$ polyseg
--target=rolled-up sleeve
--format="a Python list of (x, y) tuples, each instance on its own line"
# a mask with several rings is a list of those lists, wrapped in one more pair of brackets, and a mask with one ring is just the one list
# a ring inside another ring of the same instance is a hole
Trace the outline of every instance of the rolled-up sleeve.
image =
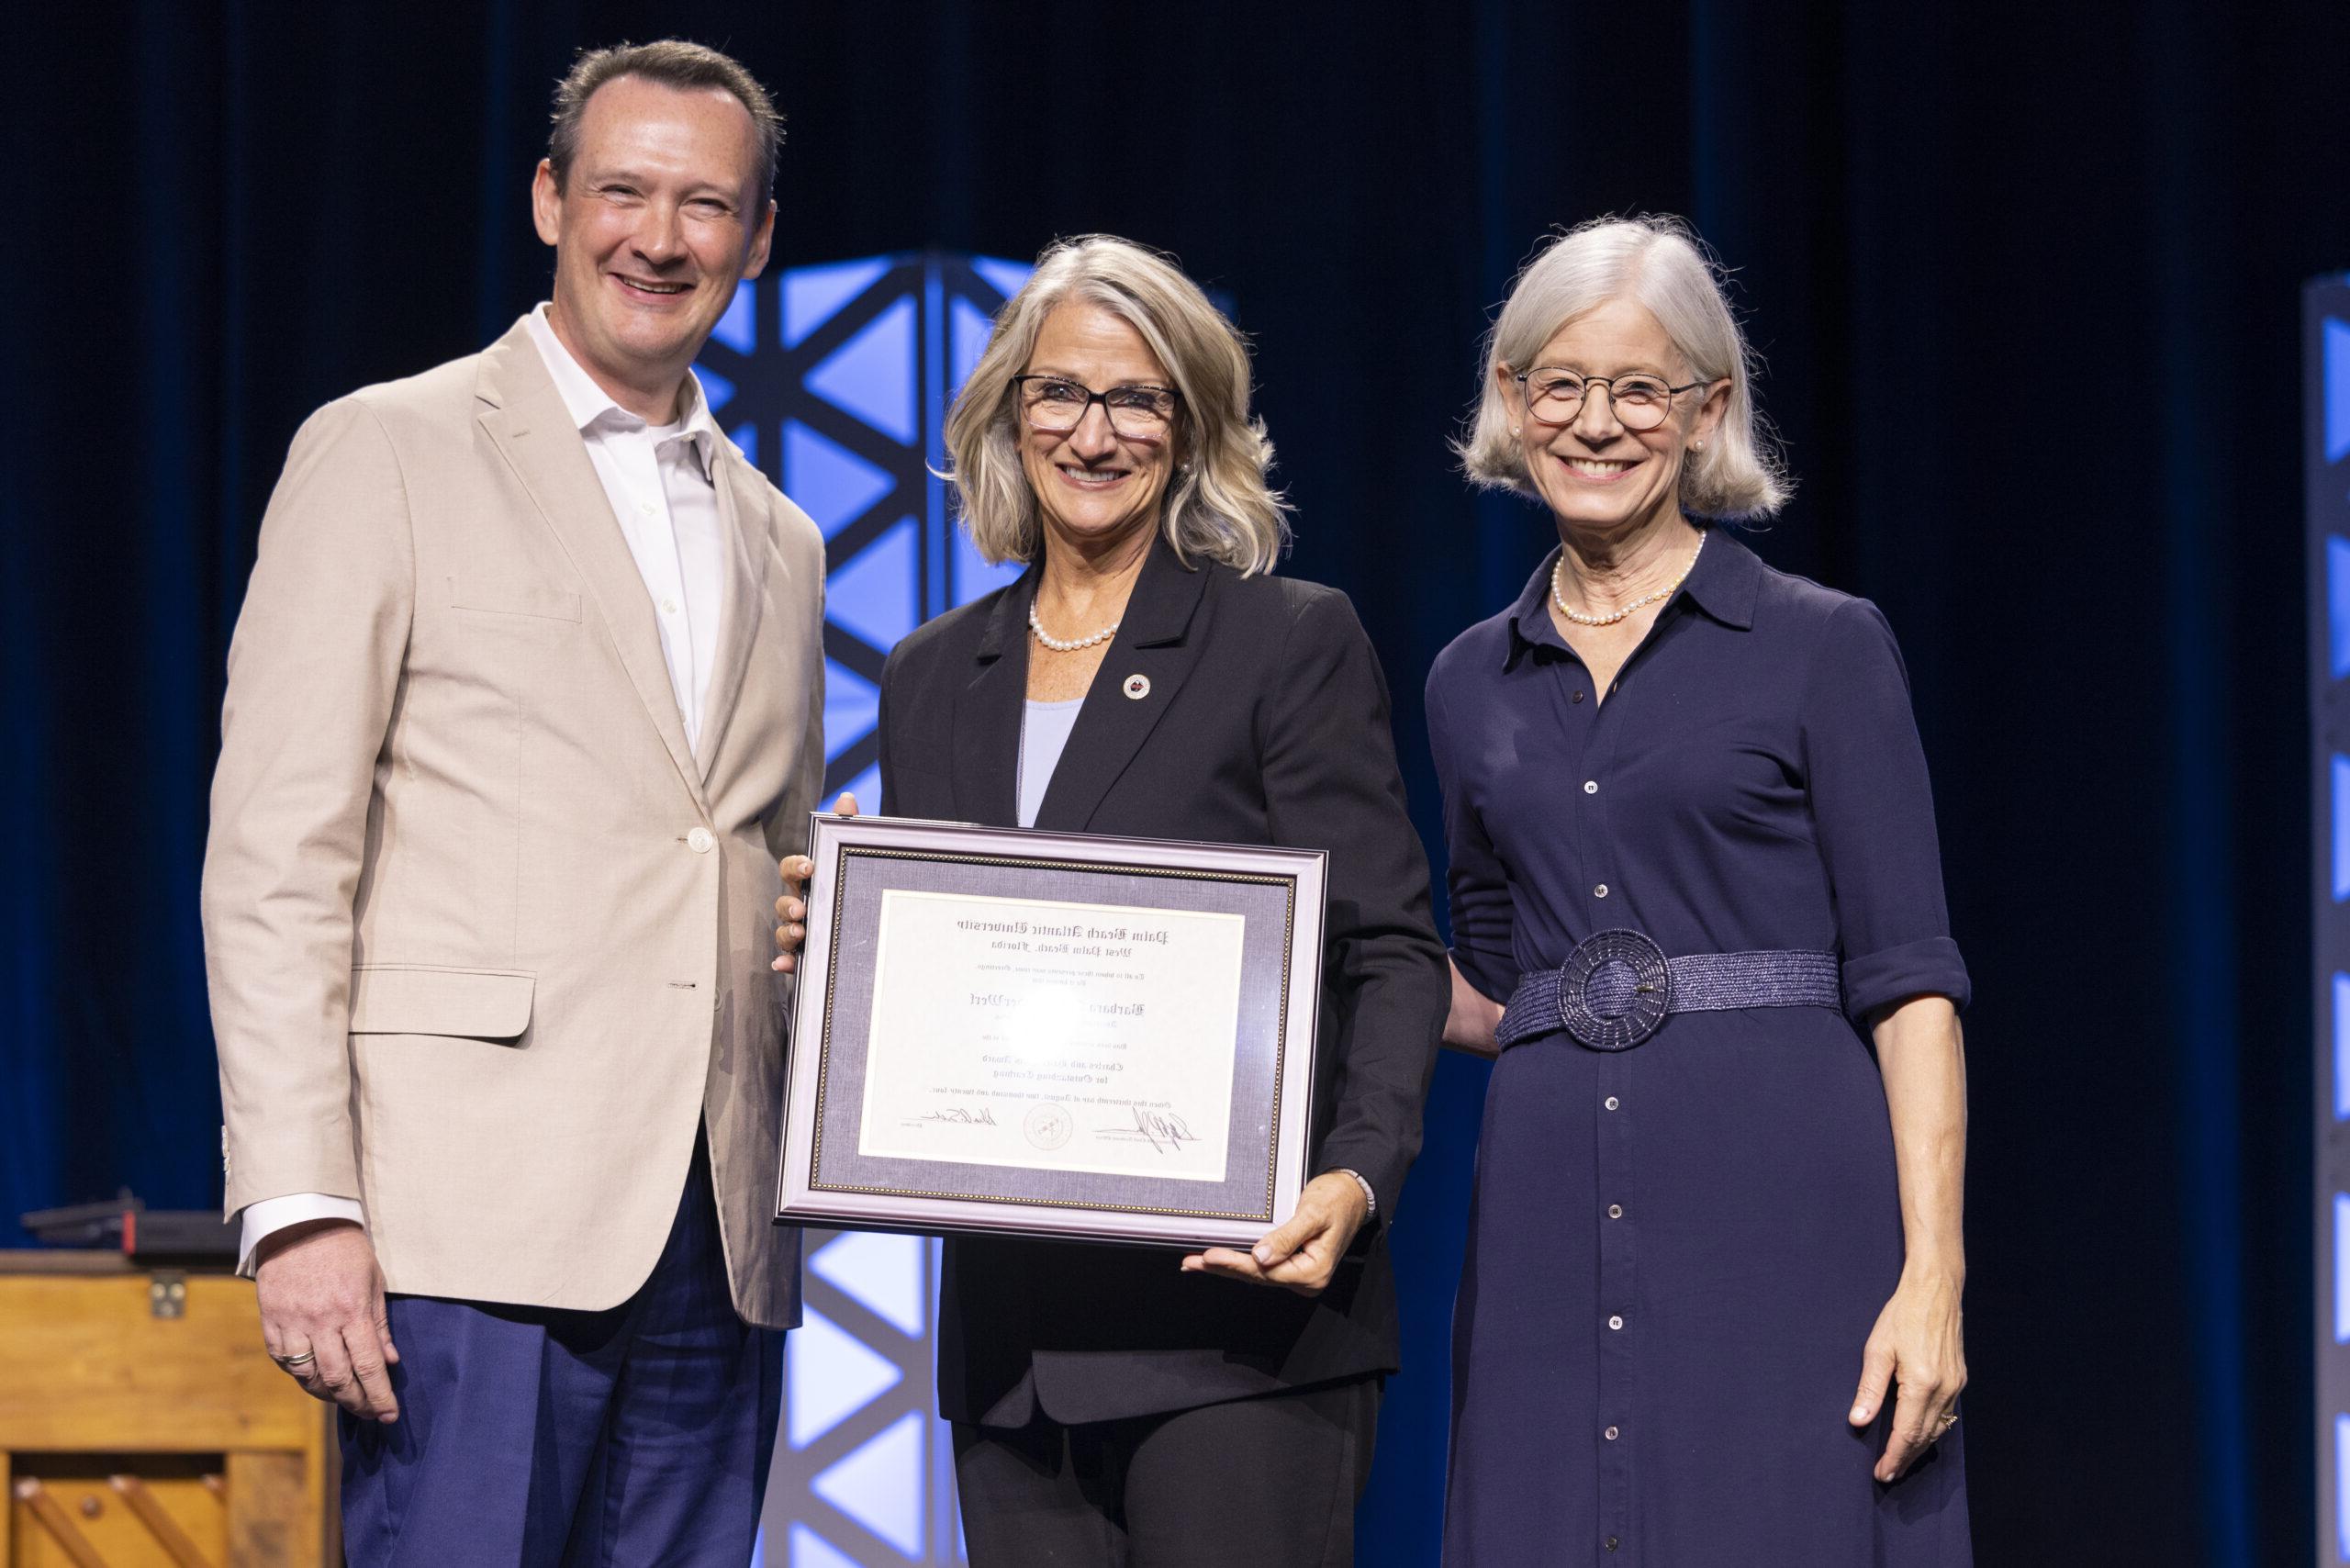
[(1447, 879), (1452, 961), (1472, 986), (1491, 1000), (1505, 1002), (1519, 978), (1514, 941), (1514, 909), (1505, 870), (1461, 776), (1456, 736), (1450, 726), (1442, 690), (1443, 666), (1430, 674), (1425, 691), (1431, 749), (1441, 794), (1448, 863)]
[(1970, 998), (1970, 981), (1957, 946), (1950, 935), (1930, 784), (1903, 664), (1889, 625), (1874, 604), (1854, 599), (1834, 610), (1812, 661), (1802, 700), (1802, 734), (1810, 804), (1834, 904), (1847, 1011), (1857, 1020), (1911, 997), (1938, 993), (1963, 1008)]

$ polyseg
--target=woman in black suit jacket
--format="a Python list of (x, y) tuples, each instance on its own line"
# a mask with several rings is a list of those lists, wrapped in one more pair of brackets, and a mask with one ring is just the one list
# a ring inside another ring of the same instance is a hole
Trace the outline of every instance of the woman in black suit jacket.
[(883, 674), (879, 745), (885, 813), (1065, 831), (1325, 848), (1330, 857), (1312, 1172), (1294, 1217), (1248, 1250), (1213, 1249), (1187, 1257), (1145, 1249), (958, 1236), (946, 1244), (939, 1376), (941, 1410), (955, 1425), (960, 1500), (973, 1568), (1040, 1563), (1343, 1564), (1352, 1560), (1352, 1512), (1370, 1463), (1381, 1376), (1397, 1367), (1396, 1310), (1383, 1227), (1420, 1141), (1421, 1108), (1450, 997), (1444, 953), (1432, 930), (1425, 857), (1405, 813), (1382, 670), (1347, 599), (1334, 589), (1265, 575), (1286, 539), (1281, 503), (1265, 479), (1271, 449), (1248, 412), (1248, 359), (1239, 336), (1189, 280), (1161, 257), (1122, 241), (1095, 237), (1055, 245), (1004, 311), (947, 424), (962, 518), (983, 554), (1029, 565), (1013, 585), (931, 622), (898, 644)]

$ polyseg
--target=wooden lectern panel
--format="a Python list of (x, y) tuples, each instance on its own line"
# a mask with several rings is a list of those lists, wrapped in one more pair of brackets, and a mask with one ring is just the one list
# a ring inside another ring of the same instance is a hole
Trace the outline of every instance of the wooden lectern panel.
[(114, 1568), (119, 1564), (164, 1564), (171, 1568), (217, 1568), (248, 1560), (229, 1554), (229, 1520), (219, 1456), (47, 1456), (32, 1462), (38, 1474), (18, 1473), (12, 1487), (11, 1510), (17, 1540), (10, 1568)]
[(286, 1379), (263, 1353), (252, 1283), (227, 1275), (145, 1271), (113, 1254), (0, 1253), (0, 1568), (322, 1568), (338, 1562), (332, 1413)]

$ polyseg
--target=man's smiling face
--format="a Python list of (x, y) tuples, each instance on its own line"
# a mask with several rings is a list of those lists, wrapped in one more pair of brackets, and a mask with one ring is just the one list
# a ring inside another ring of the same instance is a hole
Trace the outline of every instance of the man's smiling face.
[(758, 183), (761, 155), (757, 127), (740, 100), (722, 87), (681, 89), (624, 75), (598, 88), (583, 107), (575, 159), (559, 185), (550, 164), (542, 162), (533, 185), (537, 232), (558, 251), (552, 321), (566, 347), (607, 390), (666, 394), (691, 363), (745, 276), (756, 276), (767, 262), (774, 207)]

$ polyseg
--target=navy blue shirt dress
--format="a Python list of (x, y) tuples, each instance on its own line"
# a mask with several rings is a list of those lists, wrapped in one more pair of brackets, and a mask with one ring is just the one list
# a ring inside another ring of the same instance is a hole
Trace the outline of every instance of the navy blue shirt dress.
[(1847, 1425), (1867, 1336), (1898, 1281), (1905, 1247), (1886, 1099), (1862, 1019), (1921, 993), (1966, 1002), (1969, 980), (1948, 928), (1929, 784), (1897, 646), (1874, 605), (1774, 570), (1718, 527), (1604, 700), (1547, 614), (1550, 556), (1507, 610), (1468, 630), (1439, 655), (1427, 682), (1427, 712), (1446, 814), (1455, 962), (1480, 991), (1505, 1002), (1522, 975), (1559, 966), (1593, 932), (1624, 927), (1647, 935), (1670, 957), (1768, 949), (1833, 951), (1841, 958), (1846, 1008), (1782, 1007), (1673, 1014), (1637, 1048), (1598, 1052), (1559, 1032), (1503, 1053), (1485, 1101), (1467, 1262), (1455, 1312), (1454, 1421), (1445, 1541), (1451, 1567), (1964, 1568), (1971, 1560), (1960, 1427), (1892, 1486), (1872, 1479), (1893, 1406), (1864, 1431)]

